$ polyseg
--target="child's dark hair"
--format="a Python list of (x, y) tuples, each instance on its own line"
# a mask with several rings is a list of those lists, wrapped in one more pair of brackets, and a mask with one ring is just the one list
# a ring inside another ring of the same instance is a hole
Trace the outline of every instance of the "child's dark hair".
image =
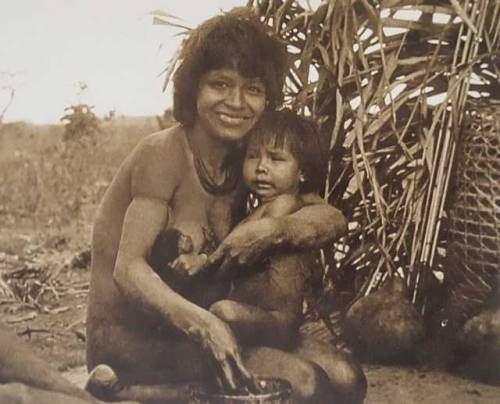
[(311, 192), (320, 193), (324, 184), (326, 173), (326, 161), (317, 127), (311, 120), (297, 114), (290, 110), (285, 109), (278, 111), (266, 111), (256, 125), (250, 132), (248, 138), (250, 143), (259, 145), (266, 144), (270, 144), (276, 147), (281, 148), (286, 147), (297, 160), (300, 168), (304, 176), (304, 181), (300, 183), (300, 193), (306, 193)]
[(226, 68), (234, 68), (244, 76), (251, 78), (262, 78), (266, 89), (267, 108), (274, 108), (282, 104), (283, 96), (283, 86), (287, 68), (287, 54), (285, 46), (275, 36), (271, 36), (267, 27), (259, 21), (250, 9), (244, 7), (240, 7), (208, 20), (192, 31), (183, 45), (180, 56), (180, 63), (174, 75), (173, 113), (176, 120), (185, 126), (192, 126), (196, 116), (196, 100), (201, 76), (210, 70)]

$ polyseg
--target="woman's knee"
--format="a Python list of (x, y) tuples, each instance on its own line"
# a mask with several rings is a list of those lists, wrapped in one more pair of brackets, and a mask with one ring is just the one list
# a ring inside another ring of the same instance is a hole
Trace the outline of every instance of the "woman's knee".
[(296, 352), (301, 358), (310, 360), (319, 365), (325, 371), (329, 378), (331, 385), (331, 393), (336, 402), (345, 403), (362, 403), (366, 395), (367, 387), (367, 381), (361, 366), (353, 356), (330, 345), (310, 338), (306, 338), (301, 340), (300, 344)]
[(264, 377), (275, 377), (287, 380), (291, 384), (293, 397), (294, 401), (302, 403), (327, 403), (330, 390), (330, 383), (327, 374), (316, 364), (308, 360), (291, 353), (276, 349), (267, 347), (257, 347), (243, 350), (245, 364), (251, 373)]
[(298, 360), (294, 366), (296, 375), (291, 381), (293, 394), (298, 402), (311, 403), (326, 403), (330, 394), (330, 383), (327, 374), (317, 365), (311, 361), (303, 360)]
[(347, 355), (343, 355), (330, 365), (330, 369), (325, 369), (328, 373), (333, 393), (333, 395), (339, 403), (357, 404), (363, 402), (367, 391), (367, 382), (366, 377), (361, 367), (354, 359)]

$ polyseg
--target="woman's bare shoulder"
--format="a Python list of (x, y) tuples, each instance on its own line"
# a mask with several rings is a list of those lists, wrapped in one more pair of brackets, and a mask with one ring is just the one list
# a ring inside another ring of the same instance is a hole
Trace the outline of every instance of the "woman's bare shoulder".
[(185, 130), (181, 125), (178, 124), (171, 127), (151, 134), (144, 137), (138, 144), (139, 149), (149, 149), (158, 153), (164, 153), (171, 154), (176, 153), (182, 150), (185, 150), (188, 145)]
[(168, 200), (186, 172), (187, 164), (187, 155), (188, 145), (184, 131), (182, 127), (178, 125), (169, 129), (154, 133), (145, 137), (138, 145), (134, 151), (131, 163), (131, 191), (133, 196), (143, 195), (156, 197)]

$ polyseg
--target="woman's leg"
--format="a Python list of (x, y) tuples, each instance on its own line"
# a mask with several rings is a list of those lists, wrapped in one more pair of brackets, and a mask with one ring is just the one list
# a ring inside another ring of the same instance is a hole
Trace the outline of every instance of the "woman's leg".
[[(196, 345), (179, 335), (170, 335), (165, 332), (158, 332), (158, 328), (144, 327), (142, 331), (119, 324), (108, 324), (106, 326), (94, 327), (91, 339), (92, 345), (88, 347), (88, 359), (87, 364), (89, 371), (103, 369), (102, 364), (108, 365), (111, 369), (103, 378), (101, 373), (91, 372), (90, 379), (87, 387), (94, 394), (103, 399), (112, 399), (145, 401), (153, 399), (168, 402), (183, 402), (182, 398), (187, 398), (189, 392), (187, 387), (189, 383), (203, 381), (208, 372), (202, 365), (201, 354)], [(117, 380), (110, 383), (113, 378)]]
[(32, 403), (43, 404), (88, 404), (92, 402), (91, 399), (87, 400), (68, 395), (63, 393), (45, 390), (19, 383), (9, 383), (7, 384), (0, 384), (0, 403), (19, 404), (28, 404)]
[(328, 376), (318, 365), (297, 355), (276, 349), (267, 347), (254, 348), (246, 349), (244, 353), (244, 360), (245, 364), (251, 373), (258, 376), (267, 377), (277, 377), (289, 381), (292, 387), (292, 398), (294, 402), (301, 403), (326, 403), (331, 402)]
[(99, 364), (104, 363), (112, 367), (118, 375), (120, 379), (125, 381), (154, 383), (168, 381), (177, 381), (196, 380), (200, 378), (204, 372), (199, 360), (200, 352), (196, 345), (180, 335), (170, 335), (166, 332), (159, 333), (158, 329), (143, 326), (143, 330), (115, 323), (109, 323), (104, 326), (95, 328), (91, 339), (92, 343), (88, 350), (87, 364), (89, 371)]
[(294, 352), (302, 358), (306, 358), (312, 361), (321, 367), (326, 373), (330, 380), (332, 391), (332, 395), (336, 403), (346, 403), (353, 404), (362, 403), (366, 395), (367, 387), (367, 383), (366, 378), (360, 365), (356, 362), (352, 356), (347, 353), (336, 348), (332, 345), (314, 339), (310, 337), (301, 337), (298, 347)]

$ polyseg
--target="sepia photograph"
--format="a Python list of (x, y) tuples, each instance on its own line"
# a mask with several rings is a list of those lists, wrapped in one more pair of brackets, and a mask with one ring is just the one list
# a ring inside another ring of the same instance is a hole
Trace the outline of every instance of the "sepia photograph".
[(21, 0), (0, 3), (0, 404), (169, 403), (214, 404), (442, 404), (500, 403), (500, 0)]

